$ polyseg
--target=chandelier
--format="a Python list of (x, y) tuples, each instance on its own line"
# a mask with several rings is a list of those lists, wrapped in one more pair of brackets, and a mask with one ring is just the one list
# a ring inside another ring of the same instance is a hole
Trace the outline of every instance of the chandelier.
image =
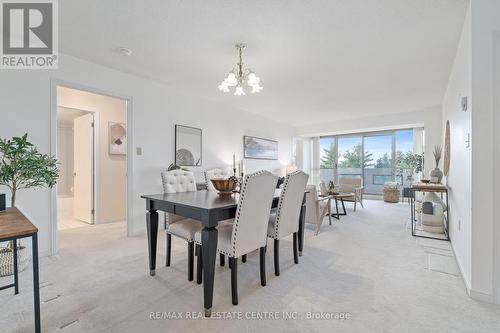
[(264, 88), (259, 85), (260, 80), (251, 69), (247, 68), (243, 68), (242, 55), (242, 51), (247, 46), (243, 43), (239, 43), (235, 45), (239, 55), (239, 61), (236, 68), (231, 71), (218, 87), (218, 89), (226, 93), (230, 91), (229, 87), (235, 87), (234, 96), (241, 96), (246, 94), (243, 88), (245, 84), (252, 89), (251, 94), (258, 93)]

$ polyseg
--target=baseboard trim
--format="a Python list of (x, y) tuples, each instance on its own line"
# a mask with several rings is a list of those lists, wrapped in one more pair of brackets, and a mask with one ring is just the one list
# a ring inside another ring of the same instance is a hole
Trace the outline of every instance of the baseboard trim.
[(456, 254), (456, 252), (453, 241), (451, 240), (450, 242), (454, 257), (460, 272), (461, 277), (465, 287), (467, 295), (471, 296), (471, 284), (464, 273), (464, 271), (462, 263), (459, 258)]
[(493, 295), (491, 294), (484, 293), (476, 290), (471, 289), (469, 293), (469, 295), (472, 299), (484, 302), (490, 303), (494, 303)]
[(471, 288), (471, 284), (464, 273), (463, 266), (461, 262), (456, 254), (455, 248), (453, 242), (451, 241), (451, 245), (454, 256), (458, 267), (459, 267), (460, 275), (462, 276), (462, 280), (464, 283), (467, 295), (473, 299), (479, 301), (491, 303), (494, 303), (494, 299), (493, 294), (488, 294)]

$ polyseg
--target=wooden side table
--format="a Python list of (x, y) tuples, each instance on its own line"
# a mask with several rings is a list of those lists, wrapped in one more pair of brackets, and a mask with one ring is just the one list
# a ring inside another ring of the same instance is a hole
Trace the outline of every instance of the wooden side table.
[(14, 272), (14, 283), (0, 287), (0, 290), (14, 287), (15, 294), (19, 294), (17, 243), (18, 239), (32, 237), (32, 252), (34, 295), (34, 324), (35, 332), (37, 333), (41, 332), (40, 309), (39, 282), (38, 244), (37, 235), (39, 230), (15, 207), (13, 208), (9, 208), (5, 211), (0, 213), (0, 242), (13, 241), (15, 245), (13, 250)]
[[(334, 199), (336, 207), (336, 213), (333, 213), (330, 215), (338, 220), (340, 220), (340, 216), (346, 216), (347, 212), (345, 206), (344, 200), (355, 196), (355, 193), (351, 193), (348, 192), (344, 193), (336, 193), (331, 195), (332, 199)], [(339, 199), (340, 201), (342, 206), (343, 212), (341, 213), (339, 212), (338, 201)]]

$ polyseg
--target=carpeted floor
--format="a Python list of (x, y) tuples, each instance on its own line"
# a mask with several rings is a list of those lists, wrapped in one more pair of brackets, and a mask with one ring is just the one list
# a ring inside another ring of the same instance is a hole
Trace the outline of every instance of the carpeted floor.
[[(187, 248), (185, 242), (174, 238), (172, 267), (164, 267), (164, 234), (160, 232), (157, 276), (148, 276), (146, 236), (126, 237), (124, 223), (99, 225), (61, 231), (60, 255), (41, 259), (41, 300), (43, 332), (261, 332), (500, 332), (500, 306), (477, 302), (467, 296), (448, 242), (412, 239), (406, 225), (408, 206), (367, 200), (366, 205), (355, 213), (348, 207), (348, 215), (328, 226), (327, 218), (318, 236), (314, 236), (314, 226), (307, 226), (304, 252), (299, 265), (294, 265), (290, 240), (283, 241), (281, 248), (281, 276), (274, 277), (272, 262), (272, 245), (267, 252), (267, 287), (260, 287), (258, 252), (249, 256), (247, 263), (239, 265), (239, 306), (231, 306), (229, 268), (217, 266), (214, 313), (223, 319), (186, 319), (187, 315), (198, 317), (202, 310), (202, 287), (187, 281)], [(21, 294), (14, 297), (12, 289), (0, 291), (0, 332), (32, 332), (32, 304), (31, 271), (21, 272)]]

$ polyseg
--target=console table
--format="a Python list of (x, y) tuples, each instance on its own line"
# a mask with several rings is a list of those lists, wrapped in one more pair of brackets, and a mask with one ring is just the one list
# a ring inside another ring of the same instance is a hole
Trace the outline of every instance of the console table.
[(34, 328), (37, 333), (41, 332), (40, 313), (39, 281), (38, 242), (37, 238), (38, 230), (16, 207), (13, 208), (9, 208), (5, 211), (0, 213), (0, 242), (10, 241), (14, 241), (13, 257), (14, 271), (14, 283), (0, 287), (0, 290), (10, 288), (14, 288), (14, 293), (19, 294), (18, 266), (17, 247), (17, 239), (32, 237), (32, 253), (33, 273), (34, 295)]
[[(449, 212), (448, 193), (448, 189), (446, 185), (442, 184), (426, 183), (420, 182), (416, 182), (411, 185), (410, 190), (410, 215), (412, 231), (412, 236), (417, 237), (432, 239), (450, 241), (448, 227)], [(444, 194), (446, 197), (446, 204), (445, 217), (443, 222), (444, 226), (445, 238), (439, 237), (434, 237), (427, 235), (418, 234), (416, 228), (416, 224), (415, 193), (417, 192), (432, 192), (441, 194), (441, 200)]]

